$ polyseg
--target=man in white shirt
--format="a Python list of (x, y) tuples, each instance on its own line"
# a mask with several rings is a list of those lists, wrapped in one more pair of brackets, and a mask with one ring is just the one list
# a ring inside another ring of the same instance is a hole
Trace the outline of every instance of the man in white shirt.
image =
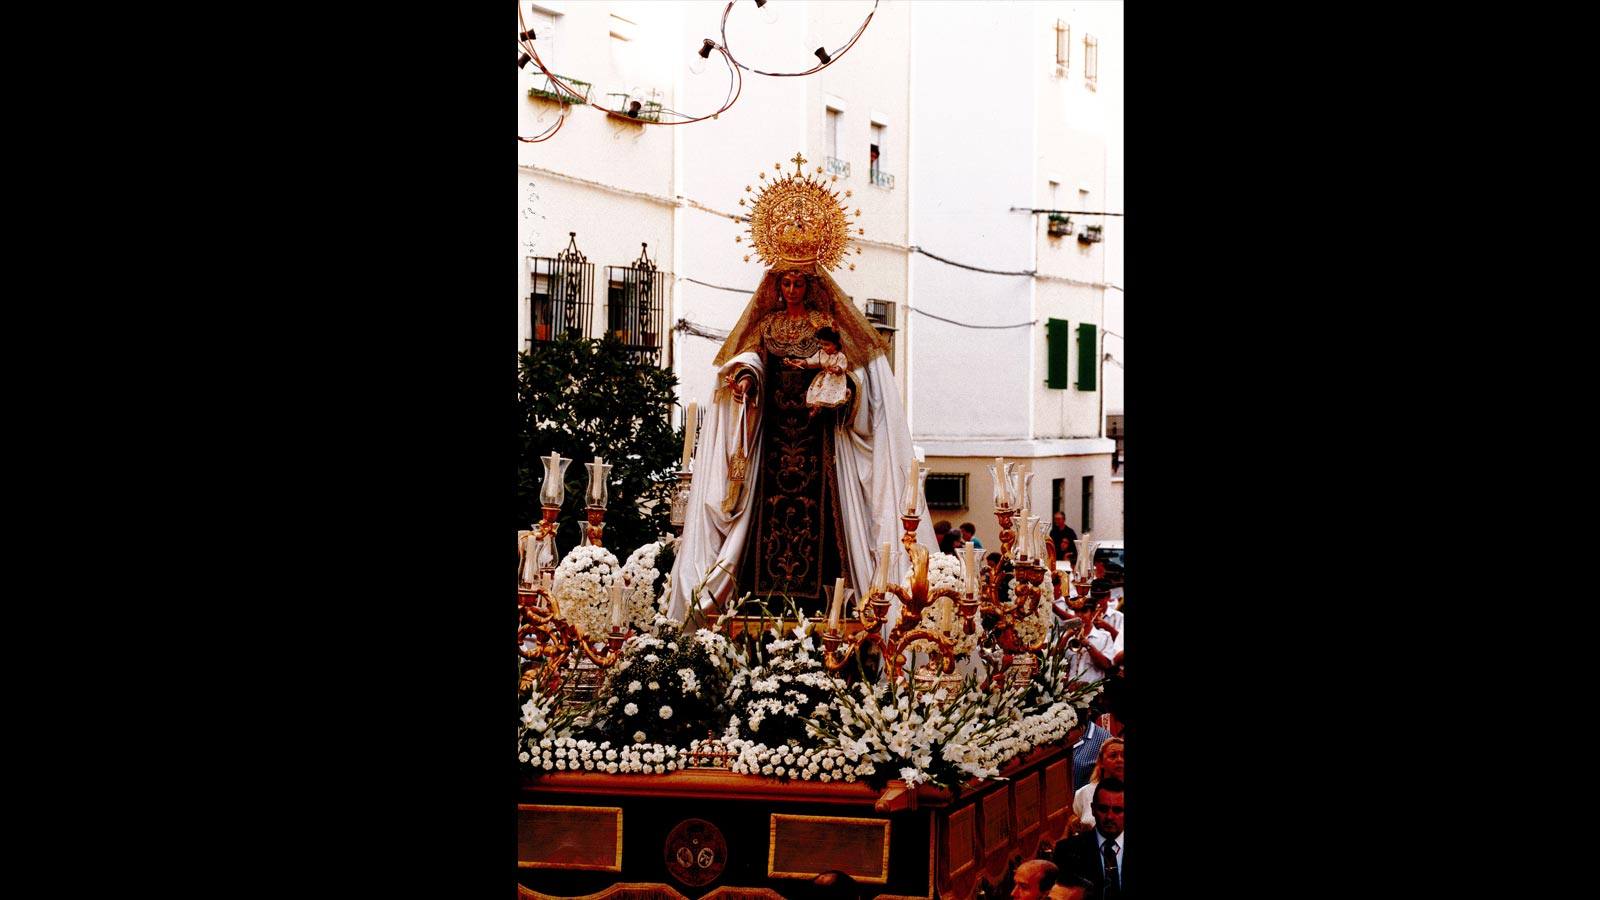
[(1082, 624), (1078, 649), (1070, 651), (1072, 656), (1068, 671), (1068, 682), (1093, 683), (1105, 679), (1114, 666), (1111, 659), (1115, 653), (1114, 646), (1115, 638), (1110, 630), (1096, 623), (1109, 592), (1109, 584), (1098, 579), (1091, 588), (1090, 599), (1076, 612)]

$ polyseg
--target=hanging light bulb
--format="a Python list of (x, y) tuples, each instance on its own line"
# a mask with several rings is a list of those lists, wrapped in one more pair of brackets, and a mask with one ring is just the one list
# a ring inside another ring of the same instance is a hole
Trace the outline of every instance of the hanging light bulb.
[(689, 71), (694, 75), (703, 74), (707, 69), (710, 54), (715, 47), (715, 42), (708, 38), (703, 40), (701, 48), (690, 56)]
[(754, 0), (758, 10), (758, 18), (764, 24), (770, 25), (776, 23), (778, 16), (778, 11), (775, 4), (770, 0)]

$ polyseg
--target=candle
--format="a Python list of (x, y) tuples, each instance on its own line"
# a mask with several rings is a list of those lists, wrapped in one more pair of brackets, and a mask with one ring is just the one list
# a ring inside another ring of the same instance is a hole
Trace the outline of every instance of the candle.
[(623, 586), (619, 581), (610, 585), (611, 599), (612, 627), (619, 630), (623, 624)]
[(603, 508), (607, 505), (608, 497), (608, 476), (612, 466), (608, 464), (601, 457), (596, 457), (593, 462), (587, 465), (589, 473), (589, 483), (587, 497), (587, 506)]
[(946, 634), (951, 634), (953, 631), (953, 614), (955, 603), (954, 598), (945, 598), (943, 602), (941, 630)]
[(977, 580), (975, 547), (969, 543), (964, 546), (965, 589), (968, 594), (975, 593)]
[(552, 573), (549, 571), (545, 571), (541, 573), (542, 590), (547, 594), (551, 593), (552, 589)]
[(1028, 557), (1029, 541), (1027, 523), (1030, 511), (1026, 506), (1022, 507), (1016, 520), (1017, 528), (1016, 554), (1019, 559)]
[(835, 584), (833, 601), (829, 617), (828, 630), (837, 634), (844, 598), (844, 577), (838, 577)]
[(696, 435), (696, 423), (697, 403), (691, 402), (687, 408), (684, 421), (685, 429), (681, 469), (686, 470), (690, 467)]
[(918, 464), (914, 458), (908, 466), (908, 477), (904, 497), (905, 515), (909, 517), (917, 515), (918, 505)]
[(543, 465), (544, 474), (541, 489), (541, 502), (542, 506), (560, 507), (564, 501), (564, 474), (573, 459), (561, 457), (558, 452), (552, 451), (549, 457), (537, 457)]
[(878, 565), (872, 586), (880, 589), (886, 586), (892, 544), (888, 542), (882, 542), (880, 546)]

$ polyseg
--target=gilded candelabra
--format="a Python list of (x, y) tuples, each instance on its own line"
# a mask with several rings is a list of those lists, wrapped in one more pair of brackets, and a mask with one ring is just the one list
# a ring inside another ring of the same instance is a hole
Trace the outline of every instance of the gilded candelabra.
[[(538, 585), (523, 582), (519, 571), (518, 655), (531, 663), (519, 679), (519, 689), (527, 691), (543, 671), (553, 680), (552, 684), (560, 686), (577, 647), (580, 665), (584, 659), (601, 671), (616, 663), (628, 629), (620, 621), (620, 595), (613, 593), (613, 619), (603, 652), (595, 650), (595, 642), (576, 625), (563, 618), (553, 590), (553, 575), (558, 560), (555, 542), (559, 514), (565, 495), (563, 476), (571, 461), (554, 452), (548, 457), (541, 457), (545, 475), (541, 491), (542, 518), (527, 540), (531, 546), (523, 551), (542, 553)], [(579, 526), (587, 543), (602, 547), (605, 508), (608, 499), (607, 478), (612, 467), (599, 458), (588, 464), (590, 479), (586, 500), (586, 524)]]
[(541, 670), (551, 678), (553, 687), (559, 687), (575, 647), (599, 669), (606, 669), (616, 663), (627, 634), (627, 628), (615, 625), (610, 628), (604, 653), (594, 649), (593, 642), (579, 627), (563, 618), (549, 581), (545, 579), (541, 585), (529, 591), (519, 593), (518, 653), (532, 664), (524, 672), (519, 683), (519, 690), (526, 691), (537, 681)]
[[(951, 622), (941, 629), (923, 628), (921, 622), (924, 611), (939, 600), (949, 598), (963, 614), (965, 632), (970, 634), (975, 626), (972, 617), (978, 609), (977, 602), (967, 602), (959, 590), (944, 588), (930, 591), (927, 578), (928, 551), (917, 542), (916, 533), (921, 517), (913, 514), (900, 517), (904, 531), (901, 540), (911, 565), (905, 584), (892, 584), (886, 579), (891, 544), (881, 544), (878, 574), (862, 601), (859, 612), (862, 629), (847, 637), (841, 633), (836, 615), (830, 616), (829, 625), (823, 637), (824, 661), (828, 671), (837, 671), (869, 644), (876, 644), (885, 659), (891, 677), (899, 680), (905, 673), (907, 651), (919, 641), (929, 642), (934, 672), (946, 676), (954, 671), (956, 652)], [(886, 638), (882, 627), (888, 620), (892, 595), (901, 599), (901, 614)], [(835, 613), (840, 605), (840, 597), (835, 597)]]

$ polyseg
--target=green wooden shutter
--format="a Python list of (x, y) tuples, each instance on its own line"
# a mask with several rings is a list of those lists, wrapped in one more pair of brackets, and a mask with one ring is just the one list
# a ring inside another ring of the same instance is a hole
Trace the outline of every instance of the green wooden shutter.
[(1079, 352), (1077, 381), (1076, 386), (1078, 390), (1095, 391), (1099, 358), (1096, 326), (1088, 323), (1078, 325), (1078, 346)]
[(1070, 374), (1069, 354), (1070, 346), (1070, 326), (1068, 321), (1057, 319), (1047, 319), (1047, 387), (1053, 389), (1065, 389), (1069, 388)]

